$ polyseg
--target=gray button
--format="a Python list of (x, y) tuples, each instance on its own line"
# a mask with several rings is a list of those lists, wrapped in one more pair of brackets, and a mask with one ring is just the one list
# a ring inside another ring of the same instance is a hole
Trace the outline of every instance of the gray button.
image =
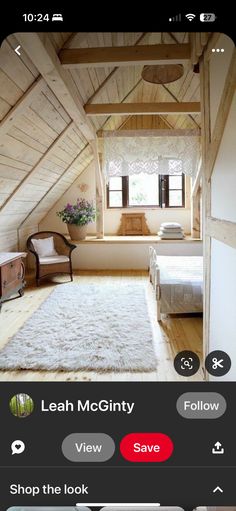
[(213, 392), (189, 392), (181, 395), (178, 399), (176, 405), (178, 413), (183, 417), (189, 419), (216, 419), (220, 417), (225, 413), (227, 406), (226, 400), (221, 394)]
[(113, 455), (115, 451), (115, 444), (113, 440), (109, 435), (102, 433), (74, 433), (69, 435), (63, 440), (62, 447), (62, 451), (64, 456), (69, 460), (75, 462), (104, 462), (110, 459)]

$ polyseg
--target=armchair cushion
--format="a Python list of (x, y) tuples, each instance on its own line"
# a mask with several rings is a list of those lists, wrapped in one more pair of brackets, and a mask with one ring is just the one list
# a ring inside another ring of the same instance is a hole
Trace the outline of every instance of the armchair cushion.
[(54, 239), (51, 235), (51, 237), (38, 239), (34, 238), (31, 239), (33, 246), (39, 257), (45, 257), (58, 256), (58, 254), (55, 249), (54, 243)]
[(41, 265), (55, 264), (68, 262), (70, 260), (69, 257), (61, 255), (56, 255), (58, 256), (53, 256), (39, 257), (39, 261)]

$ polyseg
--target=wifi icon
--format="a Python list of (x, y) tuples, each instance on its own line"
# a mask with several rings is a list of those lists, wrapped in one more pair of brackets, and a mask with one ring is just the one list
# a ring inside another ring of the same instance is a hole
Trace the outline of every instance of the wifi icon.
[(185, 17), (190, 21), (195, 20), (193, 19), (197, 16), (195, 14), (189, 13), (190, 14), (186, 14)]

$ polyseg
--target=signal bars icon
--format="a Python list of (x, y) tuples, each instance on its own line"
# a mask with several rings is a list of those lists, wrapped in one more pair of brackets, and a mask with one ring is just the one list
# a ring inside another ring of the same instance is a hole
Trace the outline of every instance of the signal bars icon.
[(169, 22), (173, 22), (171, 21), (177, 22), (181, 22), (181, 14), (179, 14), (171, 18), (170, 16), (169, 21)]

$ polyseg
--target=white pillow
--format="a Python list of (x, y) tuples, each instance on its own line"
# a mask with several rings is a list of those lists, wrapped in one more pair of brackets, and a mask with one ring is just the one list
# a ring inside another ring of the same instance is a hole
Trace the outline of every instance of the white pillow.
[(163, 222), (161, 225), (161, 227), (163, 227), (167, 229), (170, 228), (168, 229), (175, 228), (180, 228), (182, 227), (180, 223), (174, 222)]
[(58, 254), (55, 249), (54, 244), (54, 238), (52, 237), (48, 237), (50, 238), (34, 239), (31, 240), (35, 250), (39, 256), (40, 257), (47, 257), (54, 256), (58, 255)]

